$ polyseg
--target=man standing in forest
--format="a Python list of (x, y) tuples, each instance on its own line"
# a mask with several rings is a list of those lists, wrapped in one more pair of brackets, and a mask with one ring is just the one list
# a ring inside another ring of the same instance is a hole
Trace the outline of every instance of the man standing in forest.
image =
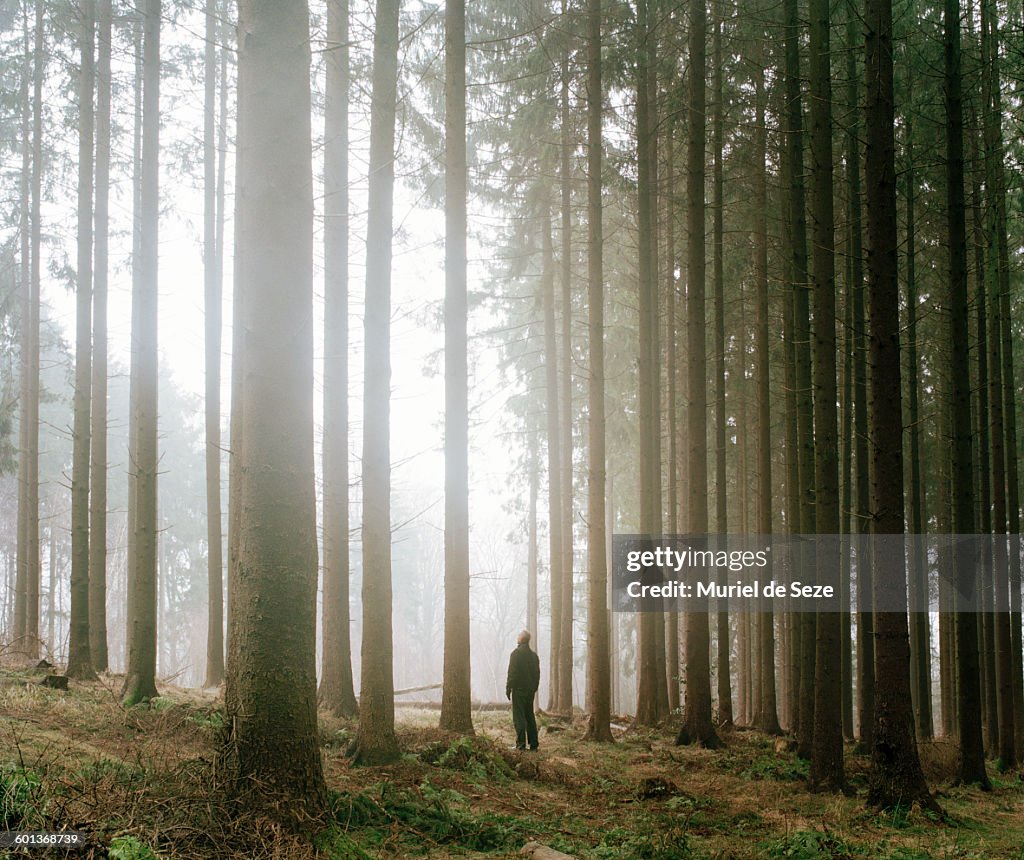
[(514, 726), (516, 731), (516, 748), (524, 751), (528, 740), (530, 750), (538, 750), (537, 728), (533, 705), (535, 695), (539, 686), (540, 666), (538, 655), (529, 648), (531, 634), (524, 630), (517, 636), (517, 647), (510, 656), (506, 686), (506, 697), (511, 700)]

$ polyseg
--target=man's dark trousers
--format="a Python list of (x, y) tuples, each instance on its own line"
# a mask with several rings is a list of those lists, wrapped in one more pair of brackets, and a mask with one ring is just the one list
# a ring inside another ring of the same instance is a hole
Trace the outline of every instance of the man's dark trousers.
[(525, 749), (527, 741), (531, 750), (538, 748), (538, 735), (533, 706), (534, 692), (528, 692), (517, 690), (512, 690), (511, 699), (512, 703), (513, 721), (516, 732), (516, 745), (518, 749)]

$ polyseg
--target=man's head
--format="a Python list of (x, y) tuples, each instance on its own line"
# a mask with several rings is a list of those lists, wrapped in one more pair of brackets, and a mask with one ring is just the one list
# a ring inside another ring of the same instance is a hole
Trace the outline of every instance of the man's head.
[(528, 631), (524, 630), (518, 634), (517, 639), (517, 645), (529, 644), (531, 637), (531, 635)]

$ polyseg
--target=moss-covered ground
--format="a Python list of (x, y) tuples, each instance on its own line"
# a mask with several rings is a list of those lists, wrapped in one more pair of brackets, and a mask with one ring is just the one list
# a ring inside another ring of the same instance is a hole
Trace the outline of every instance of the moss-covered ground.
[(345, 757), (356, 725), (322, 714), (321, 736), (331, 807), (329, 815), (303, 834), (290, 833), (271, 820), (235, 809), (220, 791), (215, 760), (224, 717), (214, 696), (170, 688), (154, 703), (125, 710), (118, 701), (119, 678), (72, 684), (68, 692), (42, 688), (40, 671), (0, 670), (0, 793), (5, 830), (79, 829), (88, 833), (88, 845), (71, 853), (31, 849), (10, 856), (108, 857), (123, 860), (162, 858), (295, 858), (514, 857), (531, 839), (584, 860), (666, 860), (706, 858), (941, 860), (993, 858), (1024, 860), (1024, 784), (1017, 773), (992, 774), (992, 793), (951, 786), (956, 749), (945, 741), (922, 745), (924, 766), (949, 819), (941, 823), (915, 807), (882, 813), (864, 806), (868, 761), (848, 750), (849, 796), (812, 795), (805, 788), (806, 765), (789, 752), (777, 752), (774, 739), (749, 731), (725, 731), (726, 749), (718, 751), (675, 747), (671, 725), (659, 732), (619, 727), (613, 746), (582, 742), (582, 726), (541, 717), (541, 751), (515, 752), (509, 714), (488, 709), (475, 715), (476, 737), (456, 737), (437, 730), (434, 710), (398, 709), (402, 759), (384, 768), (353, 768)]

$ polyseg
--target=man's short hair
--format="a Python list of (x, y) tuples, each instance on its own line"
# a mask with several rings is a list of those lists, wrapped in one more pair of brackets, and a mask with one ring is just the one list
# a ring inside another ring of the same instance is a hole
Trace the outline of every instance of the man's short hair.
[(531, 639), (531, 635), (529, 631), (523, 630), (518, 634), (517, 639), (517, 644), (524, 644), (529, 643)]

